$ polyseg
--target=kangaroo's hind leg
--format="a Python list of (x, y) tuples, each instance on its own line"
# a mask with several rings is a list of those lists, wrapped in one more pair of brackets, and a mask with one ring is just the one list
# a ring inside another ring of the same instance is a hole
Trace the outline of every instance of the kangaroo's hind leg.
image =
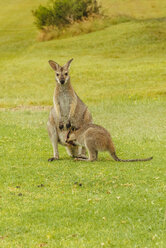
[(82, 147), (74, 146), (67, 146), (66, 148), (68, 155), (72, 157), (77, 159), (78, 158), (86, 159), (88, 158), (84, 155), (80, 153), (80, 148)]
[(69, 156), (75, 158), (78, 156), (78, 151), (79, 147), (77, 146), (68, 145), (67, 147), (66, 145), (66, 150)]
[(97, 159), (98, 152), (94, 149), (90, 149), (89, 151), (88, 149), (89, 156), (88, 160), (91, 161), (96, 161)]
[(78, 157), (77, 155), (78, 158), (87, 159), (86, 152), (86, 148), (81, 146), (80, 145), (78, 152)]
[(97, 160), (97, 152), (94, 150), (88, 150), (89, 157), (87, 159), (86, 155), (85, 157), (78, 157), (74, 159), (76, 160), (79, 161), (77, 160), (82, 161), (88, 161), (86, 162), (91, 161), (92, 162)]
[(87, 138), (86, 143), (85, 141), (85, 146), (88, 152), (89, 158), (88, 159), (89, 161), (93, 161), (97, 160), (98, 154), (98, 150), (97, 152), (96, 148), (94, 144), (94, 141), (90, 139)]
[(79, 157), (75, 159), (77, 160), (86, 161), (92, 161), (90, 162), (95, 161), (97, 160), (98, 152), (98, 150), (97, 152), (92, 142), (91, 141), (87, 141), (86, 144), (85, 143), (88, 153), (89, 157), (84, 159), (84, 158)]
[(48, 134), (49, 134), (53, 149), (53, 157), (49, 158), (48, 161), (52, 161), (57, 160), (59, 159), (58, 144), (58, 136), (56, 128), (55, 124), (54, 126), (53, 124), (49, 119), (47, 123)]

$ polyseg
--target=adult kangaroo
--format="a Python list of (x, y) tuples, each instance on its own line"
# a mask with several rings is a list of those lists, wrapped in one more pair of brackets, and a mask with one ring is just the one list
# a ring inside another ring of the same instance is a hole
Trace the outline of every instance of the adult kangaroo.
[(69, 69), (71, 63), (73, 59), (71, 59), (63, 66), (61, 66), (57, 63), (51, 60), (48, 61), (50, 65), (55, 72), (56, 85), (53, 98), (53, 106), (51, 109), (49, 117), (47, 124), (48, 132), (52, 143), (53, 149), (53, 157), (49, 158), (48, 161), (59, 160), (58, 143), (65, 146), (68, 153), (71, 157), (80, 157), (85, 154), (85, 148), (81, 148), (78, 146), (73, 146), (66, 143), (66, 137), (69, 128), (75, 129), (79, 128), (83, 125), (92, 123), (92, 117), (87, 107), (77, 95), (74, 90), (70, 82)]

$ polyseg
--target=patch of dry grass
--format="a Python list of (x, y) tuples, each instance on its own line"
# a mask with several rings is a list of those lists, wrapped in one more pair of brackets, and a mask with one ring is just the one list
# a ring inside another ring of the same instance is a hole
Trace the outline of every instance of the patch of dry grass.
[(84, 18), (84, 20), (75, 22), (71, 25), (66, 26), (60, 29), (56, 27), (47, 27), (40, 31), (39, 31), (37, 39), (39, 41), (44, 41), (61, 38), (61, 39), (82, 34), (86, 34), (92, 32), (103, 29), (109, 26), (110, 25), (110, 21), (109, 18), (96, 16), (92, 16), (88, 18)]

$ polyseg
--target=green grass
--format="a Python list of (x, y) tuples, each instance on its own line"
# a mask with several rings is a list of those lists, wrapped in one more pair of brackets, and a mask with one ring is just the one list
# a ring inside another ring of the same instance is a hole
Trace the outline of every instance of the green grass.
[[(166, 88), (166, 56), (165, 52), (166, 42), (166, 22), (164, 18), (165, 1), (142, 1), (141, 7), (136, 8), (138, 1), (103, 1), (103, 6), (112, 6), (109, 10), (111, 14), (118, 15), (123, 14), (133, 17), (131, 21), (110, 26), (103, 30), (88, 34), (70, 38), (45, 42), (36, 42), (37, 31), (32, 23), (31, 9), (47, 1), (14, 1), (8, 0), (1, 3), (0, 14), (1, 27), (0, 32), (0, 162), (1, 169), (0, 178), (0, 247), (6, 248), (45, 247), (70, 248), (123, 247), (127, 248), (134, 247), (157, 247), (164, 248), (166, 242), (165, 227), (165, 148), (166, 104), (165, 100)], [(75, 162), (67, 156), (65, 148), (59, 145), (60, 160), (52, 163), (46, 161), (52, 154), (52, 148), (47, 134), (46, 127), (49, 111), (49, 107), (42, 110), (42, 106), (51, 106), (54, 87), (54, 74), (48, 64), (48, 60), (52, 59), (63, 65), (71, 57), (75, 58), (71, 67), (71, 82), (78, 94), (89, 107), (92, 113), (95, 122), (102, 125), (110, 131), (120, 158), (139, 158), (153, 156), (153, 161), (138, 163), (118, 163), (112, 160), (107, 153), (101, 153), (98, 161), (93, 163)]]
[[(2, 50), (0, 62), (1, 79), (0, 92), (0, 107), (9, 107), (19, 105), (51, 105), (54, 86), (54, 74), (47, 62), (50, 59), (54, 59), (63, 65), (69, 58), (75, 57), (71, 69), (71, 76), (73, 85), (78, 93), (87, 103), (90, 101), (98, 101), (98, 94), (103, 99), (109, 101), (113, 98), (130, 97), (130, 96), (141, 97), (159, 97), (165, 94), (166, 90), (165, 81), (166, 76), (165, 71), (165, 47), (166, 31), (165, 33), (166, 24), (165, 20), (155, 21), (130, 22), (113, 26), (101, 31), (68, 39), (52, 41), (41, 43), (24, 40), (23, 42), (19, 40), (8, 47), (6, 43), (2, 46)], [(91, 93), (89, 96), (89, 88)]]
[[(164, 185), (165, 160), (163, 156), (165, 150), (164, 143), (164, 116), (165, 108), (161, 106), (161, 102), (143, 102), (139, 101), (134, 104), (127, 102), (116, 104), (110, 103), (111, 112), (106, 106), (101, 106), (98, 114), (98, 106), (90, 106), (96, 122), (102, 124), (104, 119), (104, 123), (111, 131), (118, 155), (123, 158), (130, 158), (154, 156), (153, 161), (138, 163), (121, 163), (115, 162), (106, 154), (100, 154), (98, 163), (75, 162), (67, 156), (64, 148), (60, 146), (60, 160), (54, 163), (47, 162), (47, 158), (51, 155), (52, 149), (46, 131), (46, 122), (48, 115), (48, 111), (7, 111), (1, 112), (0, 123), (1, 142), (3, 146), (1, 156), (1, 178), (0, 182), (1, 208), (1, 220), (0, 233), (4, 239), (0, 241), (3, 247), (38, 247), (42, 243), (46, 243), (48, 247), (101, 247), (103, 242), (105, 247), (164, 247), (165, 240), (164, 213), (165, 204)], [(42, 183), (44, 187), (39, 187)]]
[(140, 20), (143, 19), (158, 18), (165, 17), (166, 9), (166, 4), (165, 0), (159, 0), (161, 1), (155, 0), (148, 0), (150, 1), (144, 0), (139, 0), (141, 1), (133, 0), (101, 0), (101, 2), (103, 6), (104, 9), (109, 16), (117, 16), (121, 15), (122, 16), (129, 16)]

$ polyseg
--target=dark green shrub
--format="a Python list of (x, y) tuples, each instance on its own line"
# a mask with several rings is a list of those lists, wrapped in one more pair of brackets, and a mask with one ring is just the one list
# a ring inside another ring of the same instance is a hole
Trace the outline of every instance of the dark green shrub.
[(45, 7), (40, 5), (37, 10), (33, 11), (32, 12), (35, 17), (36, 21), (35, 22), (36, 26), (40, 29), (45, 26), (47, 26), (51, 25), (52, 13), (53, 12), (49, 9)]
[(96, 0), (52, 0), (51, 5), (47, 7), (40, 5), (36, 10), (32, 11), (33, 14), (35, 18), (35, 22), (36, 26), (40, 29), (43, 29), (44, 27), (53, 26), (59, 27), (64, 26), (68, 24), (70, 24), (74, 22), (93, 15), (99, 14), (99, 11), (100, 7), (97, 2)]

